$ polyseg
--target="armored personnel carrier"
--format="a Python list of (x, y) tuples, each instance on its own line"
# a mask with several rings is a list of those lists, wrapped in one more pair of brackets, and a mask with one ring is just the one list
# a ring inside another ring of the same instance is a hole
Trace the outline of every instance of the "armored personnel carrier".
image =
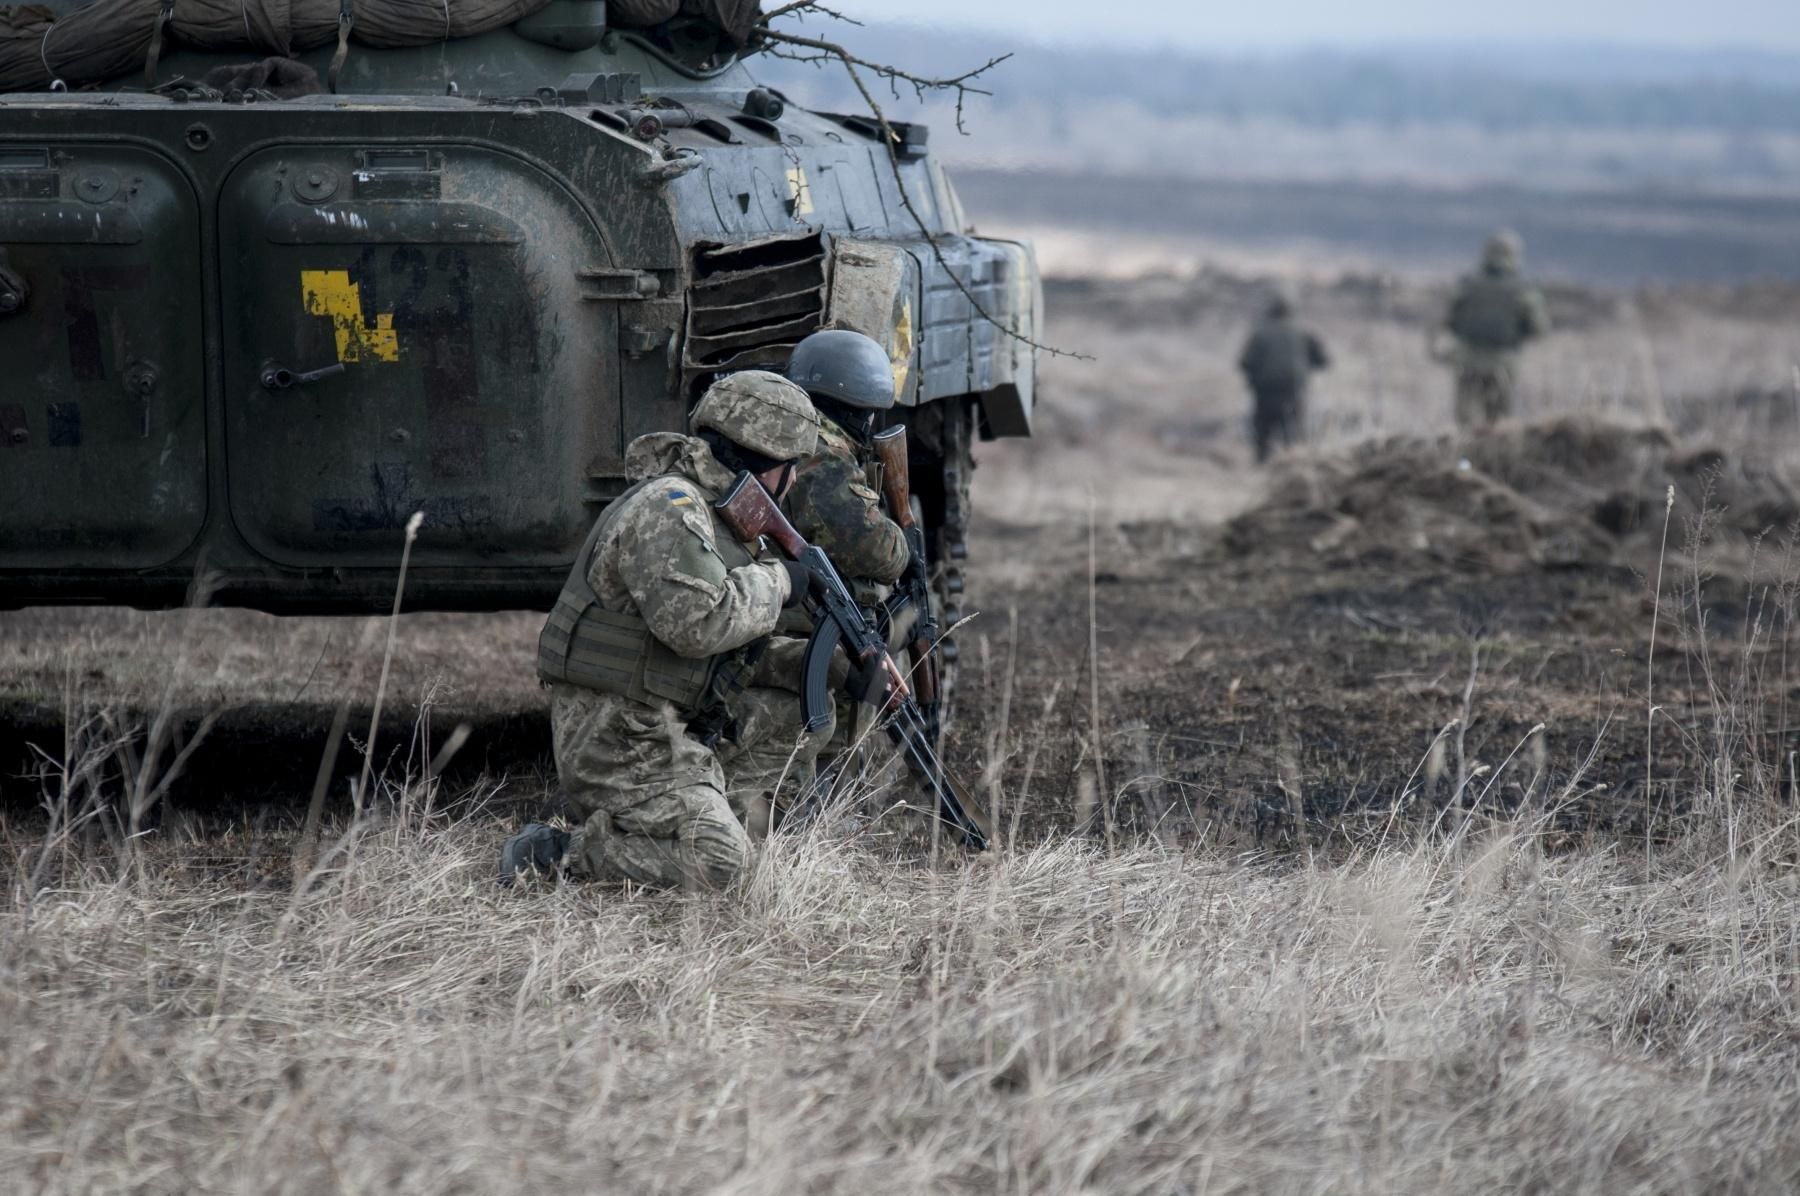
[(255, 56), (159, 44), (141, 70), (102, 89), (0, 94), (0, 607), (52, 603), (181, 604), (201, 577), (213, 601), (285, 613), (381, 609), (392, 599), (407, 519), (424, 512), (404, 595), (409, 610), (548, 607), (596, 513), (624, 488), (623, 447), (641, 432), (682, 428), (693, 400), (722, 371), (780, 366), (797, 339), (826, 324), (865, 331), (889, 347), (940, 592), (956, 615), (974, 438), (1030, 434), (1039, 288), (1029, 245), (974, 236), (921, 126), (893, 126), (909, 215), (877, 125), (868, 115), (805, 111), (757, 82), (748, 63), (701, 18), (627, 31), (612, 26), (602, 0), (539, 0), (530, 16), (484, 34), (413, 47), (326, 46), (293, 55), (336, 89), (281, 98), (272, 87), (205, 87), (207, 71)]

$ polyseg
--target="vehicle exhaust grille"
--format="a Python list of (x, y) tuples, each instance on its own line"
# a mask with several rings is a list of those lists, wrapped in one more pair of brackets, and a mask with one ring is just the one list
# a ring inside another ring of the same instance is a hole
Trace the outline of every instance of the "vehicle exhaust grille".
[(817, 232), (700, 249), (696, 255), (695, 279), (689, 294), (685, 362), (690, 377), (751, 368), (782, 369), (795, 343), (821, 326), (825, 308), (827, 261), (823, 239)]

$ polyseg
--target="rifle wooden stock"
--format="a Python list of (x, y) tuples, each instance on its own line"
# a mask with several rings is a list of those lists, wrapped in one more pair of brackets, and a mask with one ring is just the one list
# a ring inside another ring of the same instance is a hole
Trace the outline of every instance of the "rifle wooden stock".
[(914, 524), (911, 500), (906, 427), (896, 426), (875, 435), (871, 441), (874, 454), (882, 467), (882, 486), (890, 517), (903, 529), (911, 528)]
[(729, 491), (714, 504), (715, 510), (741, 541), (752, 544), (760, 537), (766, 537), (790, 559), (799, 560), (810, 546), (788, 520), (763, 485), (750, 472), (741, 472)]
[(935, 709), (939, 689), (936, 663), (931, 654), (936, 633), (936, 620), (932, 610), (924, 550), (923, 530), (916, 524), (911, 505), (908, 453), (905, 426), (897, 426), (876, 435), (870, 440), (875, 456), (882, 466), (882, 486), (889, 515), (906, 534), (912, 562), (900, 584), (910, 592), (917, 611), (914, 626), (915, 638), (906, 646), (912, 662), (912, 676), (919, 701), (929, 710)]

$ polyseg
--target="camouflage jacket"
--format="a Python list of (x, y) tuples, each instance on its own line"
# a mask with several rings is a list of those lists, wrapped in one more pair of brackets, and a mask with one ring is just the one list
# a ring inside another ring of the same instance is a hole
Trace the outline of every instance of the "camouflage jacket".
[(1267, 318), (1258, 324), (1245, 344), (1239, 359), (1239, 367), (1252, 387), (1258, 390), (1298, 390), (1304, 388), (1311, 372), (1325, 368), (1330, 362), (1323, 345), (1315, 334), (1297, 324), (1290, 317)]
[(1549, 328), (1548, 311), (1542, 294), (1513, 271), (1485, 271), (1461, 279), (1445, 319), (1445, 326), (1456, 338), (1462, 351), (1478, 353), (1507, 353), (1519, 349), (1525, 342), (1546, 333)]
[(680, 656), (700, 658), (736, 649), (773, 632), (789, 592), (788, 573), (775, 562), (757, 561), (712, 512), (711, 503), (733, 482), (733, 474), (719, 463), (702, 440), (673, 433), (654, 433), (634, 439), (626, 453), (627, 472), (635, 480), (652, 479), (631, 495), (593, 555), (587, 576), (604, 609), (641, 615), (654, 637)]
[(860, 579), (880, 584), (892, 583), (904, 572), (910, 558), (904, 532), (884, 514), (881, 497), (870, 485), (856, 447), (850, 436), (831, 420), (821, 416), (818, 451), (799, 465), (793, 487), (782, 505), (791, 522), (808, 541), (822, 548), (846, 580)]

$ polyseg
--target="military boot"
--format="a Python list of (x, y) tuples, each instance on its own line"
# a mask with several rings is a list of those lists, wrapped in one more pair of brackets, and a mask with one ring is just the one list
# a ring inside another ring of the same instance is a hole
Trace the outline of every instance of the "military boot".
[(509, 838), (502, 848), (498, 869), (498, 882), (502, 887), (510, 886), (518, 875), (529, 870), (549, 876), (560, 875), (562, 860), (571, 840), (571, 834), (546, 825), (533, 823)]

